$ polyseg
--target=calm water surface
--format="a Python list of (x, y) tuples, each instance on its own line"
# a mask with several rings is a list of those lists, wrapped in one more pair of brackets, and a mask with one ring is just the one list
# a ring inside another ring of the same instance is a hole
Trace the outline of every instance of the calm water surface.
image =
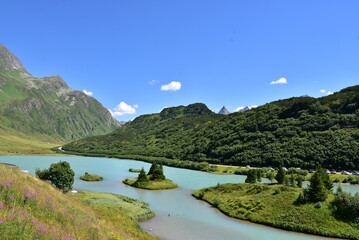
[[(36, 168), (48, 168), (51, 164), (61, 160), (69, 162), (72, 168), (75, 172), (75, 179), (74, 188), (84, 190), (102, 192), (111, 192), (135, 198), (149, 203), (151, 208), (156, 212), (156, 217), (140, 224), (142, 228), (154, 235), (159, 236), (163, 239), (174, 240), (217, 240), (221, 239), (230, 240), (237, 240), (241, 239), (246, 240), (288, 240), (327, 239), (325, 238), (285, 231), (237, 220), (227, 217), (209, 205), (192, 197), (191, 193), (195, 190), (202, 188), (224, 183), (237, 183), (244, 182), (245, 176), (231, 175), (218, 175), (202, 172), (178, 168), (164, 167), (165, 175), (179, 185), (179, 189), (160, 191), (148, 191), (130, 187), (122, 183), (123, 179), (136, 177), (137, 173), (132, 173), (127, 170), (130, 168), (139, 168), (144, 167), (147, 172), (150, 168), (150, 164), (140, 161), (99, 158), (63, 156), (0, 156), (0, 162), (4, 162), (18, 165), (22, 169), (26, 169), (33, 175)], [(104, 181), (100, 182), (84, 182), (78, 178), (86, 172), (93, 173), (104, 176)], [(349, 191), (353, 193), (359, 191), (359, 186), (343, 186), (344, 190)]]

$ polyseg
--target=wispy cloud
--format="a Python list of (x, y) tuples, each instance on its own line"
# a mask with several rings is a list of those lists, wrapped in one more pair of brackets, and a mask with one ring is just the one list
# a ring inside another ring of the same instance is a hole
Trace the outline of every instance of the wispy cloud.
[(91, 96), (93, 96), (93, 92), (89, 91), (88, 91), (84, 89), (83, 91), (86, 95)]
[(124, 102), (120, 102), (113, 110), (108, 109), (113, 117), (125, 115), (135, 114), (136, 112), (136, 108), (140, 107), (136, 104), (133, 106), (130, 105)]
[(270, 85), (277, 84), (286, 84), (287, 83), (287, 79), (283, 77), (275, 81), (270, 82)]
[(158, 81), (160, 80), (153, 80), (149, 81), (150, 86), (151, 85), (154, 85), (160, 82)]
[(326, 90), (325, 89), (321, 89), (320, 92), (322, 93), (326, 93)]
[(176, 91), (181, 89), (181, 83), (176, 81), (172, 81), (171, 83), (164, 85), (161, 86), (161, 90), (164, 91)]

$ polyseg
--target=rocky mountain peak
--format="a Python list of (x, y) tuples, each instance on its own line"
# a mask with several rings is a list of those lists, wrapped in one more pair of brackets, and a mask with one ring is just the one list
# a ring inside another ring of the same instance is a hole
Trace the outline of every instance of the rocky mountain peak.
[(230, 114), (230, 113), (224, 105), (218, 113), (219, 114), (226, 115)]
[(27, 72), (26, 70), (18, 58), (13, 54), (4, 46), (1, 43), (0, 46), (0, 71), (9, 71), (11, 72), (16, 71)]

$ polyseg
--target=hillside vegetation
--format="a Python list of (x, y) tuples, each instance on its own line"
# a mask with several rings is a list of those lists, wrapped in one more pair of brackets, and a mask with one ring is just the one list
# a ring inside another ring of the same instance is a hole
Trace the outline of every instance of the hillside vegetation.
[(136, 221), (139, 220), (144, 220), (153, 216), (153, 212), (148, 209), (146, 204), (137, 200), (112, 194), (90, 193), (69, 194), (64, 194), (47, 183), (40, 180), (26, 173), (22, 173), (19, 169), (6, 166), (0, 164), (0, 225), (1, 239), (94, 239), (155, 239), (140, 229)]
[(339, 220), (334, 217), (330, 208), (330, 203), (334, 198), (332, 194), (325, 202), (317, 203), (298, 204), (297, 200), (302, 190), (301, 188), (291, 187), (282, 185), (254, 184), (245, 183), (241, 184), (225, 184), (199, 190), (195, 191), (192, 196), (205, 201), (217, 208), (227, 215), (236, 218), (250, 221), (288, 230), (332, 237), (336, 237), (352, 239), (359, 239), (359, 231), (357, 223), (346, 222)]
[(214, 114), (203, 104), (192, 104), (186, 107), (166, 108), (158, 114), (143, 115), (130, 122), (108, 135), (93, 137), (66, 144), (63, 148), (70, 152), (87, 155), (95, 155), (121, 157), (134, 155), (138, 158), (146, 160), (150, 157), (164, 158), (172, 160), (215, 163), (231, 165), (272, 166), (287, 166), (307, 168), (314, 168), (318, 163), (327, 168), (344, 169), (359, 169), (359, 86), (354, 86), (342, 90), (332, 95), (320, 98), (298, 97), (272, 102), (243, 113), (234, 113), (226, 116)]

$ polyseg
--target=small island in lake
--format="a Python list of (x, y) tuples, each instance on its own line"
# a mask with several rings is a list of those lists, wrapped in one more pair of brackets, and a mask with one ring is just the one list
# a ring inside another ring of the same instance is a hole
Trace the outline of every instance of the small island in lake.
[(138, 188), (150, 190), (158, 190), (173, 189), (178, 187), (178, 185), (174, 183), (170, 180), (166, 178), (163, 172), (163, 166), (155, 163), (153, 163), (147, 175), (143, 168), (140, 171), (138, 178), (132, 179), (126, 179), (122, 182), (124, 183), (131, 186)]
[(86, 181), (102, 181), (103, 179), (103, 177), (95, 174), (90, 174), (86, 172), (84, 175), (80, 176), (80, 179)]

